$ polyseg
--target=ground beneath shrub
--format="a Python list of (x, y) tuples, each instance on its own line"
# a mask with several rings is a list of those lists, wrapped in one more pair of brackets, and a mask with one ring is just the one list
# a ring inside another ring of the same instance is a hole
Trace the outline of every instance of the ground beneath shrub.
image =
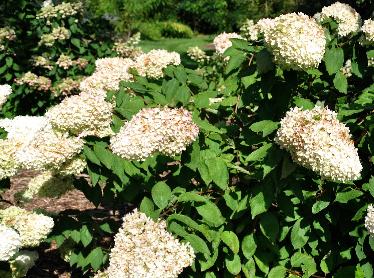
[[(69, 214), (78, 214), (84, 211), (89, 211), (94, 213), (96, 210), (102, 212), (106, 210), (103, 208), (95, 208), (95, 206), (86, 199), (83, 193), (77, 190), (73, 190), (68, 192), (58, 199), (42, 198), (36, 198), (29, 202), (25, 203), (19, 202), (16, 197), (18, 193), (26, 189), (28, 183), (31, 178), (35, 177), (38, 173), (34, 171), (25, 171), (11, 179), (11, 187), (2, 195), (5, 200), (12, 204), (19, 206), (28, 210), (41, 209), (51, 213), (59, 213), (69, 211)], [(73, 272), (72, 268), (64, 261), (60, 257), (59, 253), (56, 248), (55, 244), (42, 244), (38, 249), (39, 259), (34, 267), (28, 273), (27, 277), (32, 278), (82, 278), (81, 274)], [(5, 203), (0, 203), (0, 206), (4, 206)]]

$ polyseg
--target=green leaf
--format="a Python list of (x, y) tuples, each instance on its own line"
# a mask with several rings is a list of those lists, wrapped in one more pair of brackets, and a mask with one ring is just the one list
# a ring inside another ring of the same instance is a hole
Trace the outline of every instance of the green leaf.
[(275, 266), (277, 267), (273, 267), (270, 271), (267, 277), (270, 278), (284, 278), (286, 276), (287, 270), (284, 266)]
[(260, 74), (265, 73), (271, 71), (274, 67), (274, 65), (272, 61), (272, 57), (270, 53), (265, 49), (264, 49), (257, 53), (256, 52), (255, 60), (256, 58), (257, 69)]
[(185, 236), (185, 239), (190, 243), (193, 248), (195, 252), (204, 254), (205, 255), (209, 257), (211, 254), (211, 253), (205, 241), (198, 236), (194, 234), (189, 234)]
[(352, 73), (356, 75), (357, 77), (361, 78), (363, 77), (362, 73), (362, 69), (361, 69), (359, 64), (355, 61), (352, 61), (351, 68)]
[(292, 246), (296, 249), (299, 249), (303, 247), (307, 242), (309, 238), (309, 236), (307, 235), (310, 229), (310, 226), (302, 227), (302, 219), (298, 219), (291, 229), (291, 242)]
[(263, 252), (262, 251), (259, 255), (255, 255), (253, 256), (256, 263), (256, 264), (261, 271), (266, 274), (269, 272), (269, 256)]
[(185, 85), (181, 86), (180, 86), (176, 93), (175, 97), (176, 101), (180, 102), (184, 105), (186, 105), (189, 101), (191, 96), (191, 92), (189, 88)]
[(346, 192), (341, 192), (337, 193), (335, 200), (335, 202), (343, 203), (347, 203), (349, 201), (357, 198), (363, 195), (363, 192), (360, 191), (355, 189), (352, 189)]
[(95, 154), (88, 146), (84, 146), (83, 148), (83, 152), (86, 158), (91, 162), (99, 166), (101, 166), (100, 160), (99, 160)]
[(91, 243), (91, 242), (93, 238), (91, 234), (86, 225), (85, 225), (81, 228), (80, 233), (80, 237), (81, 241), (85, 248), (86, 247)]
[(217, 227), (222, 225), (225, 221), (218, 207), (213, 203), (209, 201), (202, 205), (196, 207), (197, 212), (203, 217), (204, 221), (210, 225), (210, 226)]
[(141, 203), (140, 204), (140, 211), (144, 213), (148, 216), (151, 216), (153, 214), (154, 210), (154, 203), (148, 197), (144, 197)]
[(10, 68), (12, 66), (13, 62), (13, 58), (11, 57), (6, 57), (6, 65)]
[(159, 182), (155, 185), (154, 185), (151, 191), (152, 198), (154, 202), (160, 209), (164, 209), (168, 204), (169, 200), (171, 199), (172, 193), (170, 187), (164, 182)]
[(334, 78), (333, 82), (335, 87), (339, 92), (343, 93), (347, 93), (348, 86), (348, 82), (346, 76), (345, 78), (344, 74), (339, 71), (340, 72), (337, 72)]
[(79, 231), (75, 230), (73, 230), (69, 235), (71, 239), (72, 239), (77, 243), (81, 242), (80, 241), (80, 236), (81, 236)]
[(259, 148), (248, 155), (245, 160), (246, 162), (253, 161), (259, 161), (266, 157), (269, 151), (273, 145), (274, 144), (269, 143), (265, 143), (264, 145)]
[(242, 270), (246, 278), (253, 278), (255, 277), (256, 267), (255, 263), (253, 259), (254, 258), (249, 258), (246, 264), (242, 265)]
[(303, 277), (309, 277), (312, 275), (317, 272), (316, 264), (314, 260), (310, 255), (304, 254), (300, 252), (296, 252), (291, 258), (291, 265), (294, 267), (301, 267), (304, 273)]
[(95, 145), (94, 148), (94, 152), (96, 156), (105, 167), (109, 169), (112, 169), (112, 167), (114, 160), (114, 155), (109, 150), (104, 147), (100, 145)]
[(103, 263), (104, 257), (105, 259), (104, 253), (103, 253), (101, 248), (99, 247), (98, 247), (91, 251), (86, 260), (90, 263), (94, 270), (95, 271), (96, 271), (100, 268)]
[(299, 97), (295, 97), (294, 100), (295, 105), (300, 108), (302, 108), (306, 110), (310, 110), (314, 108), (314, 103), (308, 99), (303, 98)]
[(168, 222), (174, 221), (172, 222), (173, 224), (176, 220), (177, 221), (181, 222), (188, 226), (189, 229), (193, 229), (202, 233), (208, 240), (208, 241), (212, 241), (215, 234), (216, 233), (211, 230), (210, 230), (204, 225), (199, 225), (198, 223), (188, 216), (180, 214), (173, 214), (168, 217)]
[(344, 53), (342, 48), (335, 48), (327, 49), (326, 50), (324, 58), (325, 63), (327, 72), (328, 72), (330, 76), (337, 72), (341, 69), (344, 63)]
[(237, 236), (234, 232), (230, 231), (224, 231), (221, 235), (221, 240), (231, 249), (234, 254), (237, 254), (239, 251), (239, 240)]
[(312, 209), (312, 213), (315, 214), (319, 213), (321, 211), (327, 207), (330, 203), (331, 202), (327, 201), (319, 200), (321, 201), (317, 201), (313, 204)]
[(165, 80), (162, 87), (162, 88), (164, 95), (165, 93), (166, 100), (170, 103), (172, 103), (175, 99), (175, 97), (179, 88), (179, 82), (177, 79), (173, 79), (166, 82)]
[(103, 223), (105, 224), (101, 224), (100, 227), (101, 230), (108, 233), (113, 233), (113, 232), (109, 224), (110, 223)]
[(78, 48), (80, 48), (81, 47), (80, 42), (80, 40), (76, 38), (72, 38), (71, 41), (72, 44)]
[(244, 256), (249, 260), (254, 255), (257, 248), (257, 245), (254, 239), (254, 235), (252, 234), (248, 235), (247, 235), (243, 238), (241, 248)]
[(279, 225), (278, 220), (272, 213), (268, 212), (262, 215), (261, 214), (260, 223), (260, 228), (262, 232), (270, 241), (274, 242), (276, 239), (278, 235), (279, 231)]
[(240, 256), (236, 254), (231, 258), (227, 258), (226, 256), (225, 262), (227, 269), (230, 273), (234, 275), (238, 275), (240, 273), (241, 269), (241, 265)]
[(218, 157), (213, 157), (205, 160), (205, 165), (206, 163), (209, 173), (209, 175), (215, 184), (223, 190), (227, 188), (229, 180), (229, 173), (227, 168), (226, 163), (222, 158)]
[(265, 183), (264, 184), (255, 186), (253, 190), (252, 196), (249, 202), (251, 210), (252, 218), (253, 219), (259, 214), (260, 214), (266, 211), (270, 206), (274, 196), (272, 186), (270, 182), (269, 181)]
[(246, 54), (244, 52), (240, 51), (236, 51), (236, 53), (232, 56), (230, 56), (230, 59), (227, 65), (225, 70), (225, 74), (228, 74), (235, 69), (239, 68), (243, 62), (244, 62), (246, 58)]
[(262, 120), (264, 121), (257, 122), (251, 125), (250, 128), (253, 131), (257, 133), (262, 132), (262, 136), (265, 137), (270, 134), (272, 133), (278, 128), (279, 124), (278, 122), (274, 122), (270, 120)]

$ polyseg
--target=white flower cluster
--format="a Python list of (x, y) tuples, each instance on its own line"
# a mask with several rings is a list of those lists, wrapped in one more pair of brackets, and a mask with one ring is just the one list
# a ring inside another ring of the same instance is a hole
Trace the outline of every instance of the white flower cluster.
[(41, 18), (48, 19), (59, 17), (64, 18), (72, 16), (82, 11), (83, 5), (81, 2), (73, 3), (64, 2), (58, 5), (54, 6), (53, 6), (51, 2), (47, 2), (42, 8), (35, 18), (39, 19), (43, 19)]
[(347, 77), (347, 78), (352, 76), (352, 62), (349, 58), (345, 63), (345, 64), (340, 70), (345, 77)]
[(0, 262), (3, 261), (7, 261), (13, 257), (19, 250), (22, 246), (21, 239), (18, 233), (13, 229), (6, 226), (2, 224), (0, 224), (0, 239), (1, 237), (0, 244)]
[(203, 63), (207, 61), (209, 58), (206, 53), (204, 53), (206, 52), (197, 46), (193, 47), (189, 47), (187, 51), (187, 55), (193, 60), (199, 63)]
[(81, 173), (84, 169), (86, 165), (84, 161), (77, 156), (82, 150), (84, 142), (78, 137), (72, 137), (66, 132), (62, 132), (54, 130), (46, 117), (28, 116), (18, 116), (13, 119), (0, 119), (0, 127), (4, 128), (7, 132), (7, 138), (0, 140), (0, 180), (15, 175), (19, 169), (28, 169), (44, 171), (47, 170), (58, 172), (62, 175), (72, 175)]
[(269, 18), (262, 18), (256, 23), (255, 28), (259, 33), (259, 34), (263, 34), (267, 32), (271, 31), (271, 29), (275, 27), (275, 21), (273, 19)]
[(61, 54), (56, 62), (57, 65), (62, 68), (66, 70), (73, 66), (77, 65), (80, 69), (84, 69), (87, 66), (88, 62), (86, 59), (82, 58), (78, 58), (77, 60), (73, 60), (70, 56), (63, 54)]
[(326, 108), (317, 106), (310, 110), (302, 110), (296, 107), (287, 112), (286, 116), (281, 121), (281, 126), (278, 130), (275, 140), (282, 148), (290, 152), (293, 160), (299, 164), (318, 173), (322, 178), (338, 182), (347, 182), (359, 179), (362, 168), (358, 154), (350, 135), (348, 127), (338, 121), (336, 113)]
[(368, 67), (373, 67), (374, 65), (374, 58), (368, 58)]
[(240, 31), (243, 37), (249, 41), (257, 41), (259, 37), (259, 29), (258, 25), (255, 24), (253, 20), (247, 19), (244, 23), (240, 28)]
[(64, 99), (62, 102), (48, 110), (45, 115), (53, 128), (65, 132), (69, 132), (80, 137), (89, 136), (87, 135), (102, 137), (108, 136), (113, 134), (111, 127), (110, 127), (114, 108), (112, 103), (107, 102), (102, 95), (90, 94), (86, 93), (86, 94), (75, 95)]
[(197, 138), (199, 131), (198, 126), (193, 123), (191, 113), (183, 108), (175, 109), (166, 108), (147, 108), (143, 109), (139, 112), (128, 122), (120, 129), (119, 133), (112, 137), (110, 147), (114, 153), (125, 159), (142, 161), (158, 152), (168, 156), (172, 156), (181, 153), (191, 143)]
[(61, 196), (68, 191), (73, 189), (73, 179), (69, 176), (65, 177), (60, 175), (56, 175), (51, 171), (43, 172), (30, 180), (27, 186), (27, 188), (22, 194), (21, 199), (27, 201), (31, 200), (36, 197), (41, 197), (56, 198)]
[(19, 162), (16, 157), (17, 153), (19, 152), (32, 141), (38, 132), (43, 129), (46, 124), (46, 120), (42, 117), (18, 116), (13, 119), (0, 119), (0, 127), (4, 128), (7, 132), (7, 139), (3, 140), (0, 140), (0, 180), (15, 175), (21, 166)]
[(362, 23), (360, 15), (352, 7), (344, 3), (336, 2), (328, 7), (323, 7), (321, 12), (319, 16), (321, 22), (329, 18), (333, 19), (337, 22), (338, 26), (337, 32), (340, 37), (344, 37), (350, 35), (348, 34), (354, 33), (359, 31)]
[(94, 73), (90, 76), (83, 80), (80, 85), (81, 92), (88, 92), (96, 90), (119, 90), (119, 85), (121, 81), (131, 81), (133, 77), (128, 71), (130, 67), (134, 66), (134, 61), (130, 59), (126, 58), (115, 57), (113, 58), (102, 58), (95, 61), (96, 69)]
[(217, 53), (222, 54), (230, 47), (232, 46), (232, 42), (229, 40), (234, 38), (239, 39), (243, 39), (243, 37), (236, 33), (225, 33), (225, 32), (220, 34), (214, 38), (213, 43), (215, 47)]
[(23, 250), (18, 253), (8, 262), (10, 263), (11, 275), (12, 278), (19, 278), (24, 277), (26, 276), (28, 271), (34, 266), (39, 257), (38, 252), (34, 251)]
[(367, 210), (367, 214), (365, 218), (365, 226), (371, 236), (374, 237), (374, 207), (373, 205), (369, 205)]
[(179, 65), (181, 62), (180, 55), (176, 52), (169, 52), (165, 50), (161, 49), (154, 49), (147, 53), (142, 54), (136, 58), (134, 66), (140, 76), (156, 79), (160, 78), (164, 76), (163, 71), (167, 66), (172, 65)]
[(20, 143), (25, 144), (29, 143), (35, 136), (35, 135), (47, 125), (47, 118), (40, 116), (17, 116), (12, 119), (4, 118), (6, 119), (0, 119), (0, 127), (4, 128), (8, 134), (7, 135), (7, 139), (16, 141)]
[(0, 28), (0, 43), (2, 43), (4, 41), (11, 41), (16, 39), (16, 35), (15, 30), (9, 27), (2, 27), (4, 28)]
[(41, 91), (47, 91), (51, 88), (52, 84), (52, 81), (48, 78), (43, 76), (39, 76), (31, 72), (27, 72), (21, 77), (16, 79), (15, 82), (20, 85), (26, 84), (32, 88)]
[(368, 19), (369, 20), (365, 20), (361, 30), (363, 32), (364, 36), (362, 43), (362, 44), (367, 45), (374, 45), (374, 20)]
[(69, 39), (71, 35), (70, 31), (64, 27), (55, 27), (57, 28), (53, 28), (51, 33), (47, 34), (43, 34), (41, 37), (41, 40), (39, 41), (39, 45), (44, 45), (49, 47), (53, 46), (53, 45), (56, 40), (63, 41)]
[(155, 222), (144, 214), (136, 210), (124, 216), (122, 227), (115, 237), (115, 245), (110, 254), (110, 263), (107, 272), (109, 278), (121, 278), (125, 277), (132, 278), (176, 278), (184, 269), (192, 264), (195, 258), (194, 252), (189, 243), (182, 243), (166, 230), (166, 222), (161, 220)]
[(47, 58), (43, 56), (34, 56), (32, 59), (33, 65), (36, 67), (40, 67), (50, 70), (54, 69), (53, 68), (53, 66), (50, 60)]
[(56, 62), (57, 65), (62, 68), (66, 70), (73, 66), (74, 65), (74, 61), (73, 60), (70, 56), (63, 54), (61, 54)]
[(131, 58), (135, 58), (143, 53), (140, 47), (137, 47), (140, 41), (141, 34), (138, 32), (129, 38), (125, 41), (121, 40), (119, 40), (114, 43), (113, 50), (121, 57), (127, 58), (127, 57)]
[(54, 130), (49, 124), (36, 134), (32, 141), (19, 150), (15, 155), (16, 159), (22, 168), (27, 169), (44, 171), (45, 170), (53, 170), (58, 171), (64, 163), (72, 159), (81, 152), (84, 143), (81, 138), (69, 136), (68, 133), (61, 132)]
[(274, 19), (271, 28), (263, 33), (266, 46), (273, 55), (274, 61), (284, 69), (305, 70), (318, 67), (323, 58), (325, 51), (326, 41), (323, 28), (317, 24), (315, 20), (304, 14), (300, 13), (292, 13), (282, 15)]
[(14, 30), (12, 28), (8, 27), (2, 27), (4, 28), (0, 28), (0, 51), (3, 51), (5, 48), (5, 43), (8, 41), (12, 41), (16, 39), (16, 34)]
[(0, 139), (0, 180), (10, 177), (14, 176), (17, 172), (19, 168), (19, 165), (15, 159), (15, 155), (19, 148), (20, 148), (20, 144), (19, 143), (12, 140), (4, 140)]
[(14, 206), (12, 206), (0, 211), (0, 223), (17, 231), (20, 236), (22, 247), (35, 247), (39, 245), (42, 241), (46, 239), (49, 233), (51, 232), (54, 225), (54, 222), (52, 218), (44, 215), (28, 211), (24, 209)]
[(7, 100), (9, 96), (12, 92), (12, 89), (10, 85), (6, 84), (2, 85), (0, 85), (0, 110), (4, 104)]

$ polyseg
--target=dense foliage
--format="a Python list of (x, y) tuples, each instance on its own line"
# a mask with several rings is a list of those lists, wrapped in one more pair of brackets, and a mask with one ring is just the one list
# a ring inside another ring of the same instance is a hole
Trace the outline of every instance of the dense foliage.
[[(2, 19), (2, 26), (9, 28), (14, 31), (14, 37), (10, 40), (4, 40), (5, 46), (0, 55), (0, 83), (13, 82), (16, 78), (20, 81), (12, 84), (15, 91), (11, 96), (8, 102), (2, 109), (1, 113), (8, 116), (15, 115), (34, 115), (43, 114), (47, 108), (61, 100), (64, 96), (76, 93), (79, 86), (79, 81), (84, 76), (92, 73), (95, 59), (115, 53), (111, 50), (112, 44), (109, 38), (107, 22), (88, 19), (84, 20), (82, 4), (66, 4), (73, 8), (71, 13), (62, 11), (55, 14), (46, 12), (43, 16), (40, 3), (36, 1), (17, 1), (5, 1), (0, 7), (0, 11), (5, 15)], [(28, 72), (34, 73), (23, 80), (22, 77)], [(101, 26), (100, 33), (96, 28), (97, 24)], [(30, 85), (32, 82), (33, 86), (25, 86), (24, 84)]]
[[(363, 25), (359, 14), (349, 6), (338, 3), (322, 10), (314, 18), (301, 14), (285, 14), (273, 19), (247, 22), (242, 34), (224, 33), (214, 39), (215, 53), (207, 53), (198, 48), (189, 49), (188, 55), (194, 62), (194, 67), (186, 68), (178, 53), (156, 50), (146, 53), (136, 50), (127, 58), (117, 57), (98, 59), (109, 52), (90, 53), (92, 43), (83, 47), (81, 40), (67, 42), (74, 59), (96, 57), (95, 68), (85, 73), (91, 75), (80, 83), (79, 94), (46, 105), (55, 105), (42, 117), (22, 118), (18, 120), (1, 119), (0, 124), (6, 131), (0, 142), (0, 172), (4, 186), (9, 184), (8, 178), (26, 168), (44, 173), (32, 181), (23, 200), (39, 195), (54, 197), (74, 187), (82, 192), (90, 202), (115, 212), (111, 219), (85, 213), (75, 217), (63, 214), (55, 216), (54, 228), (48, 240), (55, 241), (63, 257), (85, 277), (146, 277), (149, 273), (163, 277), (298, 277), (373, 277), (374, 235), (374, 213), (371, 205), (374, 201), (373, 153), (374, 49), (374, 22), (368, 19)], [(0, 245), (0, 271), (16, 278), (17, 265), (14, 256), (23, 247), (28, 252), (37, 245), (22, 245), (14, 232), (29, 234), (32, 225), (23, 227), (17, 217), (28, 223), (35, 223), (31, 216), (13, 207), (0, 211), (0, 232), (11, 239)], [(50, 32), (50, 27), (41, 23), (35, 27), (42, 34)], [(71, 31), (75, 23), (70, 16), (64, 20)], [(59, 55), (64, 47), (57, 44), (50, 51)], [(36, 233), (38, 244), (45, 236), (49, 223), (42, 233)], [(14, 107), (11, 95), (3, 107)], [(146, 1), (144, 7), (156, 7), (155, 1)], [(57, 70), (53, 76), (66, 76)], [(13, 60), (7, 66), (13, 69)]]
[[(203, 33), (212, 33), (222, 31), (228, 31), (237, 30), (245, 20), (247, 18), (257, 20), (266, 17), (273, 17), (288, 12), (301, 11), (307, 14), (311, 15), (322, 9), (322, 7), (333, 3), (335, 1), (327, 1), (285, 0), (281, 1), (275, 0), (215, 0), (214, 2), (207, 0), (149, 0), (145, 1), (129, 0), (108, 0), (104, 1), (96, 0), (88, 0), (88, 5), (94, 14), (108, 16), (114, 20), (114, 24), (120, 30), (131, 30), (139, 24), (146, 22), (150, 25), (154, 24), (153, 28), (158, 30), (157, 22), (168, 20), (174, 21), (186, 24), (192, 27), (196, 31)], [(373, 4), (373, 0), (352, 0), (350, 1), (345, 1), (357, 9), (366, 18), (371, 16)]]

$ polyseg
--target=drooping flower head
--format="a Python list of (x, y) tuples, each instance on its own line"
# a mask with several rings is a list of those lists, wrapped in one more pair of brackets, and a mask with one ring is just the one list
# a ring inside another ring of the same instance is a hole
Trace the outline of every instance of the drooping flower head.
[(12, 92), (12, 89), (10, 85), (6, 84), (4, 85), (0, 85), (0, 109), (1, 109), (3, 105), (7, 100), (9, 96)]
[(243, 39), (243, 37), (236, 33), (225, 33), (225, 32), (220, 34), (214, 38), (213, 43), (217, 52), (220, 54), (223, 54), (228, 48), (232, 46), (232, 42), (229, 40), (234, 38), (239, 39)]
[(319, 174), (322, 178), (338, 182), (347, 182), (359, 179), (362, 168), (358, 154), (350, 135), (348, 127), (338, 121), (336, 113), (326, 108), (317, 106), (310, 110), (302, 110), (296, 107), (287, 112), (286, 116), (281, 121), (281, 126), (278, 130), (275, 140), (282, 148), (290, 152), (293, 161)]
[(344, 37), (352, 33), (358, 32), (360, 29), (362, 21), (360, 15), (352, 7), (344, 3), (336, 2), (328, 7), (323, 7), (319, 17), (322, 22), (327, 19), (330, 18), (334, 19), (338, 24), (338, 29), (337, 29), (339, 37)]
[(14, 176), (18, 171), (20, 167), (18, 162), (16, 160), (15, 156), (17, 152), (21, 147), (22, 146), (19, 142), (12, 140), (7, 139), (5, 140), (0, 139), (0, 180)]
[(274, 62), (284, 69), (305, 70), (312, 68), (317, 68), (324, 57), (326, 41), (323, 28), (317, 24), (315, 20), (304, 14), (300, 13), (292, 13), (279, 16), (272, 21), (271, 28), (265, 29), (263, 31), (265, 43), (269, 51), (273, 54)]
[(21, 251), (15, 255), (15, 257), (10, 260), (10, 267), (12, 274), (12, 278), (24, 277), (26, 276), (28, 271), (34, 266), (39, 257), (38, 252), (34, 251), (23, 250)]
[(18, 252), (22, 245), (20, 236), (19, 235), (15, 230), (6, 226), (0, 223), (0, 261), (7, 261), (10, 259)]
[(194, 252), (189, 243), (182, 243), (166, 230), (166, 222), (161, 220), (155, 222), (144, 214), (135, 210), (124, 217), (122, 227), (115, 237), (115, 245), (110, 254), (110, 263), (106, 272), (109, 278), (120, 278), (124, 277), (135, 278), (176, 278), (184, 269), (192, 264), (195, 257)]
[(36, 197), (41, 197), (56, 198), (61, 196), (68, 191), (74, 188), (73, 185), (73, 179), (70, 177), (64, 177), (59, 175), (55, 175), (52, 171), (43, 172), (30, 180), (28, 184), (26, 189), (21, 196), (22, 200), (31, 200)]
[(83, 147), (84, 142), (81, 138), (70, 136), (68, 133), (55, 131), (50, 125), (48, 125), (37, 133), (31, 141), (16, 153), (16, 161), (25, 169), (44, 171), (45, 170), (53, 170), (57, 171), (64, 163), (70, 160), (80, 153)]
[(168, 156), (172, 156), (181, 153), (191, 143), (197, 138), (199, 131), (197, 125), (193, 123), (191, 113), (183, 108), (177, 109), (172, 109), (166, 108), (148, 108), (143, 109), (139, 112), (128, 122), (120, 129), (119, 133), (112, 137), (110, 146), (113, 152), (125, 159), (134, 160), (144, 160), (149, 157), (158, 152)]
[(21, 242), (22, 242), (22, 247), (35, 247), (39, 245), (42, 241), (46, 239), (49, 233), (51, 232), (54, 225), (54, 222), (52, 218), (44, 215), (28, 211), (24, 209), (14, 206), (12, 206), (0, 211), (0, 223), (8, 227), (15, 229), (19, 233)]
[(69, 132), (80, 137), (89, 136), (87, 135), (102, 137), (108, 136), (113, 134), (110, 126), (111, 124), (114, 106), (105, 100), (104, 96), (101, 95), (85, 93), (85, 94), (76, 95), (65, 98), (62, 102), (48, 110), (45, 116), (49, 121), (53, 128), (63, 132)]

